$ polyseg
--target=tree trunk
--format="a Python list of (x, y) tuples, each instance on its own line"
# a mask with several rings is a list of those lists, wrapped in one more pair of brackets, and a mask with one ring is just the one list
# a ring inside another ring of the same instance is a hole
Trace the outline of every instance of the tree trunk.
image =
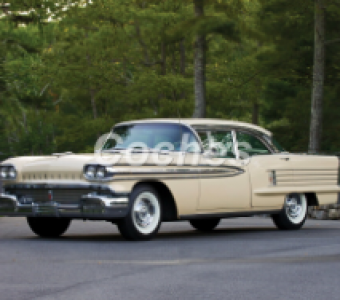
[(314, 153), (318, 152), (320, 149), (322, 130), (322, 111), (323, 93), (324, 87), (325, 65), (325, 13), (324, 0), (315, 0), (315, 14), (314, 53), (313, 76), (312, 98), (311, 101), (311, 118), (310, 129), (309, 152)]
[[(194, 86), (195, 102), (195, 106), (193, 116), (193, 118), (204, 118), (206, 114), (206, 80), (205, 75), (206, 59), (205, 55), (206, 47), (206, 40), (204, 35), (197, 34), (195, 42), (194, 51)], [(195, 16), (198, 18), (204, 16), (204, 0), (194, 0)]]

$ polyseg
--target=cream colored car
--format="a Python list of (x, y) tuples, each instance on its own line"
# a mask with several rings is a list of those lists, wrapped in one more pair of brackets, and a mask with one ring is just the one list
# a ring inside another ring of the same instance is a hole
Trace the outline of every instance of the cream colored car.
[(339, 162), (337, 157), (330, 156), (298, 155), (285, 152), (274, 139), (270, 132), (260, 127), (245, 123), (210, 119), (152, 119), (118, 123), (101, 143), (101, 147), (92, 154), (82, 154), (62, 153), (49, 156), (34, 156), (13, 158), (3, 162), (0, 171), (3, 188), (0, 198), (0, 215), (13, 216), (25, 216), (32, 231), (41, 237), (56, 237), (62, 235), (68, 228), (72, 219), (103, 220), (116, 224), (124, 237), (131, 240), (143, 240), (152, 238), (158, 231), (162, 221), (188, 220), (195, 229), (206, 231), (213, 230), (222, 218), (270, 214), (277, 228), (288, 230), (301, 228), (306, 219), (308, 206), (332, 204), (337, 202), (338, 192)]

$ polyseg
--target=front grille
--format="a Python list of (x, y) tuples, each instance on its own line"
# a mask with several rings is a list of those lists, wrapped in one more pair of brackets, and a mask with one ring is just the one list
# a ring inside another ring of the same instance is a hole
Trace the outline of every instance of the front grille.
[(17, 195), (20, 200), (20, 196), (24, 196), (30, 198), (35, 202), (39, 203), (40, 202), (48, 202), (50, 201), (48, 191), (52, 191), (52, 200), (58, 203), (67, 204), (77, 204), (82, 195), (89, 193), (89, 190), (47, 190), (41, 189), (42, 190), (36, 189), (38, 190), (16, 190), (11, 192), (16, 195)]
[[(94, 190), (86, 189), (16, 189), (10, 190), (12, 189), (6, 189), (7, 192), (11, 194), (16, 195), (20, 201), (21, 198), (26, 199), (31, 199), (33, 202), (38, 203), (50, 202), (51, 200), (49, 197), (49, 191), (53, 192), (52, 193), (52, 201), (62, 204), (79, 204), (80, 198), (84, 195), (94, 192)], [(109, 194), (111, 193), (103, 191), (99, 194)]]

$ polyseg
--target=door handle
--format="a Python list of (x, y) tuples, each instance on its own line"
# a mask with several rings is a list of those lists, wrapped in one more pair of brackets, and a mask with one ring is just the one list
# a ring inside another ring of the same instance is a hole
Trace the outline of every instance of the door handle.
[(283, 157), (279, 159), (283, 160), (287, 161), (291, 159), (288, 157)]

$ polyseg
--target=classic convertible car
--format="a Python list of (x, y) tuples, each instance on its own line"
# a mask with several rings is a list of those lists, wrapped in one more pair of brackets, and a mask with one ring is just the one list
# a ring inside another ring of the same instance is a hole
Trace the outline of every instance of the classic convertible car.
[(307, 207), (336, 203), (338, 193), (339, 161), (337, 157), (289, 154), (277, 143), (270, 132), (258, 126), (240, 122), (208, 119), (154, 119), (125, 122), (115, 125), (94, 154), (59, 153), (47, 156), (16, 157), (3, 162), (0, 167), (0, 176), (4, 187), (0, 195), (0, 215), (13, 216), (25, 216), (32, 231), (42, 237), (57, 237), (66, 232), (72, 219), (103, 220), (116, 224), (124, 238), (131, 240), (146, 240), (154, 237), (163, 221), (188, 220), (195, 229), (205, 231), (213, 230), (222, 218), (270, 214), (276, 226), (284, 230), (294, 230), (302, 227), (306, 219)]

